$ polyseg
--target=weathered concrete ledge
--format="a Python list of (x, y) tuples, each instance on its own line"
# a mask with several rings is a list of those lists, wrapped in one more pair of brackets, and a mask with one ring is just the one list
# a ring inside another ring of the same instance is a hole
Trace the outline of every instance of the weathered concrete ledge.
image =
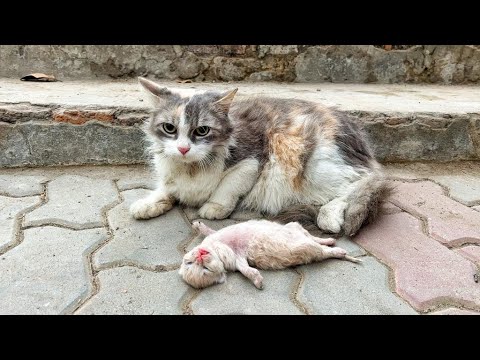
[(75, 79), (105, 79), (132, 78), (149, 74), (159, 79), (188, 79), (196, 82), (207, 81), (264, 81), (358, 83), (405, 83), (480, 84), (480, 45), (396, 45), (392, 46), (370, 45), (148, 45), (0, 45), (0, 77), (21, 77), (34, 71), (53, 74), (62, 80)]
[[(0, 167), (94, 164), (128, 164), (145, 162), (144, 139), (140, 126), (148, 116), (149, 107), (136, 81), (85, 81), (46, 83), (21, 82), (15, 79), (0, 79), (0, 159)], [(372, 141), (376, 154), (381, 161), (435, 161), (480, 160), (480, 100), (478, 87), (468, 86), (347, 84), (220, 83), (184, 84), (173, 82), (162, 82), (167, 86), (186, 92), (198, 90), (239, 88), (238, 96), (262, 94), (277, 97), (289, 97), (316, 101), (346, 111), (364, 126)]]

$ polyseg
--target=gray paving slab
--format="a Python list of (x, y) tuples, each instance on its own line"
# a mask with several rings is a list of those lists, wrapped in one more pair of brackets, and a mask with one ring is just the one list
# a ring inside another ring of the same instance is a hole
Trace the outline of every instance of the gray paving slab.
[(257, 289), (250, 281), (238, 273), (227, 273), (227, 281), (223, 284), (215, 285), (205, 289), (192, 301), (191, 307), (194, 314), (263, 314), (303, 314), (300, 310), (293, 302), (290, 296), (295, 289), (299, 277), (300, 276), (290, 269), (278, 271), (262, 271), (264, 290)]
[(461, 174), (453, 174), (449, 175), (444, 175), (430, 176), (429, 178), (449, 189), (449, 194), (451, 198), (468, 206), (476, 205), (480, 205), (480, 176)]
[(139, 172), (134, 174), (130, 174), (126, 177), (122, 177), (117, 181), (117, 185), (120, 191), (128, 190), (136, 188), (144, 188), (154, 190), (156, 186), (154, 174), (147, 172), (143, 172)]
[(301, 269), (305, 275), (304, 281), (299, 291), (298, 299), (308, 308), (311, 314), (335, 314), (348, 315), (352, 314), (373, 315), (408, 314), (415, 314), (417, 313), (399, 297), (389, 290), (387, 268), (372, 257), (363, 257), (364, 263), (357, 264), (346, 261), (329, 259), (315, 264), (304, 265)]
[(169, 315), (182, 314), (182, 303), (186, 301), (185, 296), (188, 290), (188, 285), (184, 283), (177, 271), (159, 272), (159, 273), (126, 266), (127, 267), (114, 268), (101, 271), (98, 275), (100, 290), (98, 293), (76, 312), (76, 314), (115, 314), (138, 315)]
[(25, 220), (25, 226), (34, 226), (50, 224), (57, 224), (70, 227), (77, 229), (82, 229), (96, 227), (100, 227), (104, 225), (103, 212), (118, 200), (118, 194), (111, 180), (92, 179), (87, 177), (75, 175), (63, 175), (49, 182), (47, 189), (47, 203), (39, 208), (26, 215)]
[(20, 215), (30, 209), (41, 203), (40, 197), (36, 196), (29, 197), (15, 198), (0, 196), (0, 253), (6, 248), (6, 246), (14, 243), (18, 235), (17, 228), (17, 224), (20, 225)]
[(40, 197), (36, 196), (31, 197), (13, 198), (0, 196), (0, 253), (9, 245), (14, 243), (18, 234), (18, 230), (20, 226), (20, 215), (32, 208), (41, 203)]
[(96, 267), (101, 268), (121, 264), (136, 264), (154, 269), (179, 265), (182, 259), (181, 244), (191, 236), (192, 232), (191, 226), (186, 222), (180, 210), (176, 207), (159, 217), (147, 220), (135, 220), (129, 212), (130, 205), (138, 199), (147, 196), (150, 191), (141, 189), (122, 191), (125, 200), (113, 208), (108, 214), (108, 220), (113, 233), (113, 239), (101, 249), (94, 257), (94, 263)]
[(11, 175), (4, 174), (0, 176), (0, 195), (16, 197), (20, 197), (36, 195), (40, 195), (43, 191), (43, 183), (47, 181), (47, 178), (43, 176), (33, 176)]
[(91, 289), (90, 277), (86, 265), (86, 256), (102, 241), (106, 240), (106, 232), (102, 229), (93, 229), (77, 231), (49, 226), (25, 230), (23, 242), (0, 257), (0, 314), (58, 314), (72, 311), (79, 302), (87, 297)]

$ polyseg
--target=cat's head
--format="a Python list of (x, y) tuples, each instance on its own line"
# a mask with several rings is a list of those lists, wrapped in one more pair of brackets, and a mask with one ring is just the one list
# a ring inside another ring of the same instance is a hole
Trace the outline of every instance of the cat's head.
[(150, 96), (154, 106), (154, 111), (147, 128), (152, 144), (151, 150), (156, 153), (179, 162), (190, 163), (201, 162), (204, 166), (208, 165), (218, 156), (226, 155), (228, 147), (232, 142), (231, 135), (233, 128), (228, 115), (229, 110), (237, 89), (226, 92), (210, 92), (199, 93), (187, 96), (161, 86), (155, 82), (139, 77), (140, 83)]
[(180, 268), (179, 273), (183, 278), (185, 282), (195, 288), (204, 288), (219, 283), (225, 282), (226, 278), (226, 271), (223, 263), (214, 249), (202, 245), (196, 247), (185, 255)]

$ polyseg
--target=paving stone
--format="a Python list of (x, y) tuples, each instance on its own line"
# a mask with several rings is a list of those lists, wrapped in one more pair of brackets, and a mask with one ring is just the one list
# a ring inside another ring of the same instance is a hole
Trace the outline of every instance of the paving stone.
[(401, 209), (390, 202), (385, 202), (381, 204), (381, 213), (384, 214), (390, 214), (402, 212), (402, 210)]
[(146, 172), (139, 172), (141, 173), (131, 175), (127, 178), (123, 177), (117, 181), (117, 185), (120, 191), (128, 190), (136, 188), (144, 188), (154, 190), (156, 185), (154, 179), (153, 174)]
[(198, 208), (188, 207), (184, 206), (183, 208), (182, 206), (182, 210), (190, 222), (192, 222), (197, 219), (199, 219), (198, 210)]
[(175, 271), (157, 273), (126, 266), (127, 267), (115, 268), (101, 271), (98, 275), (100, 286), (100, 291), (75, 313), (78, 314), (122, 314), (133, 315), (166, 314), (170, 315), (182, 313), (181, 305), (184, 296), (189, 286), (183, 282), (180, 275)]
[(303, 314), (290, 299), (290, 294), (294, 289), (298, 276), (293, 270), (269, 271), (262, 271), (264, 290), (259, 290), (247, 279), (239, 273), (227, 273), (227, 281), (223, 284), (215, 285), (205, 289), (194, 300), (191, 305), (194, 314), (294, 314)]
[(135, 220), (129, 212), (130, 205), (135, 201), (148, 195), (149, 190), (141, 189), (122, 191), (125, 201), (111, 209), (108, 214), (108, 220), (113, 233), (113, 239), (97, 253), (94, 260), (95, 266), (103, 268), (113, 265), (134, 263), (154, 269), (169, 266), (179, 265), (182, 259), (183, 254), (180, 247), (183, 241), (187, 240), (192, 233), (191, 227), (185, 220), (177, 206), (160, 217), (147, 220)]
[(466, 246), (456, 250), (461, 255), (477, 264), (479, 267), (480, 265), (480, 246), (476, 246), (472, 245), (473, 246)]
[(42, 202), (39, 197), (31, 197), (13, 198), (0, 196), (0, 251), (1, 253), (6, 246), (15, 242), (16, 230), (15, 226), (17, 217), (22, 213)]
[(7, 196), (19, 197), (37, 195), (41, 194), (43, 192), (43, 188), (42, 184), (47, 181), (47, 178), (43, 176), (34, 176), (12, 175), (0, 175), (0, 194)]
[(429, 234), (440, 242), (450, 245), (459, 245), (466, 242), (476, 242), (480, 243), (480, 214), (477, 212), (443, 195), (443, 189), (438, 185), (428, 181), (413, 183), (398, 183), (393, 194), (390, 199), (393, 203), (414, 215), (423, 217), (427, 219)]
[(480, 203), (480, 177), (468, 174), (454, 174), (456, 175), (430, 176), (428, 177), (442, 185), (446, 186), (449, 190), (451, 198), (464, 204), (468, 206), (477, 205)]
[(255, 212), (240, 210), (236, 210), (228, 217), (231, 219), (239, 221), (246, 221), (254, 219), (261, 219), (263, 218), (261, 214)]
[(48, 184), (47, 191), (48, 200), (46, 204), (26, 215), (25, 220), (25, 226), (33, 226), (47, 224), (57, 224), (80, 229), (103, 226), (102, 212), (109, 206), (118, 200), (118, 194), (112, 182), (108, 180), (93, 179), (82, 176), (63, 175), (53, 180)]
[(471, 311), (469, 310), (465, 310), (454, 308), (449, 308), (447, 309), (435, 312), (430, 313), (427, 315), (480, 315), (480, 312)]
[(416, 314), (414, 310), (396, 295), (389, 290), (388, 279), (388, 269), (372, 257), (363, 257), (363, 263), (359, 264), (333, 259), (328, 259), (318, 263), (306, 265), (301, 267), (305, 275), (304, 283), (299, 291), (298, 298), (309, 310), (313, 314), (340, 314), (344, 315), (351, 314)]
[(47, 226), (45, 227), (25, 230), (23, 242), (0, 257), (0, 314), (58, 314), (70, 311), (82, 300), (87, 297), (91, 289), (90, 279), (85, 266), (85, 257), (90, 252), (102, 241), (106, 239), (106, 232), (102, 229), (93, 229), (77, 231)]
[(355, 238), (356, 242), (393, 269), (396, 285), (396, 292), (406, 300), (419, 311), (427, 311), (444, 302), (461, 306), (480, 307), (480, 287), (473, 279), (477, 271), (475, 266), (460, 255), (423, 234), (420, 221), (405, 212), (381, 217), (360, 231)]

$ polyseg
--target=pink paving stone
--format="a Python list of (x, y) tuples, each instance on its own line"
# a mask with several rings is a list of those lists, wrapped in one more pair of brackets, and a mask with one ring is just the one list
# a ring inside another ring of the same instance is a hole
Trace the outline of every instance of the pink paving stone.
[(446, 302), (463, 306), (480, 308), (480, 283), (475, 283), (474, 278), (476, 271), (474, 264), (422, 233), (420, 221), (407, 213), (403, 212), (395, 214), (381, 216), (377, 221), (366, 227), (354, 238), (356, 242), (393, 269), (396, 285), (396, 292), (419, 311), (427, 311), (435, 306)]
[(429, 233), (432, 237), (448, 246), (453, 246), (462, 244), (467, 242), (472, 243), (480, 243), (480, 213), (451, 199), (444, 195), (441, 187), (433, 182), (426, 181), (414, 183), (403, 183), (396, 181), (397, 185), (394, 192), (389, 200), (401, 208), (413, 215), (423, 217), (427, 220)]
[(464, 310), (455, 308), (449, 308), (447, 309), (435, 312), (428, 314), (429, 315), (480, 315), (480, 313), (478, 312), (468, 310)]
[(381, 213), (384, 214), (390, 214), (402, 212), (402, 210), (401, 209), (390, 202), (385, 202), (381, 204)]
[(456, 250), (458, 253), (480, 266), (480, 246), (476, 246), (472, 245), (473, 246), (466, 246), (462, 248)]

